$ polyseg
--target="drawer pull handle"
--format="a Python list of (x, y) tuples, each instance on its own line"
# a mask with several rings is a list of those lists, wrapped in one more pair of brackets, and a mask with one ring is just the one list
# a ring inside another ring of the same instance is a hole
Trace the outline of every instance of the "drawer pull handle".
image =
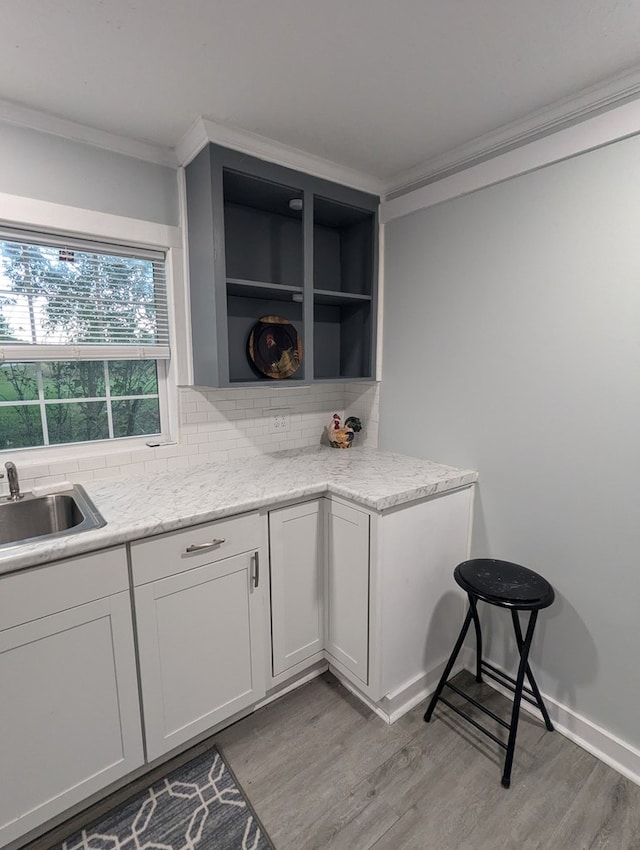
[(186, 552), (189, 553), (205, 551), (209, 549), (217, 547), (225, 542), (225, 538), (221, 538), (219, 539), (214, 539), (210, 542), (198, 544), (193, 544), (186, 548)]
[(259, 561), (259, 551), (255, 551), (254, 556), (253, 582), (254, 588), (256, 588), (259, 586), (259, 572), (260, 568)]

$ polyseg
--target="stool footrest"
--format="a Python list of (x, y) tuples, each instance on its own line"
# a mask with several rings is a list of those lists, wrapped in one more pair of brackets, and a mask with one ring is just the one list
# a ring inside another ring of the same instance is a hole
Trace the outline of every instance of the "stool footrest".
[[(505, 687), (515, 694), (516, 690), (516, 680), (512, 677), (487, 662), (483, 660), (481, 663), (481, 670), (487, 676)], [(538, 702), (535, 698), (535, 694), (531, 688), (523, 684), (522, 689), (522, 698), (537, 708), (539, 708)]]
[(504, 749), (507, 749), (507, 744), (501, 740), (489, 730), (484, 727), (465, 712), (457, 706), (441, 695), (438, 699), (480, 731), (487, 736)]
[(472, 704), (477, 708), (497, 722), (509, 731), (510, 727), (509, 723), (472, 697), (468, 694), (449, 682), (445, 682), (445, 686), (452, 690), (459, 695)]

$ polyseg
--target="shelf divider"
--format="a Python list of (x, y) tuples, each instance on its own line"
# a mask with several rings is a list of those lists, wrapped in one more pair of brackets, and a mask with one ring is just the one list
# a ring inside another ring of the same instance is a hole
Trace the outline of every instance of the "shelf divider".
[[(227, 294), (235, 296), (254, 298), (289, 301), (296, 300), (302, 300), (303, 291), (302, 287), (292, 286), (261, 281), (254, 281), (235, 278), (227, 278)], [(294, 299), (293, 295), (299, 295), (301, 299)]]
[(351, 293), (335, 290), (328, 290), (314, 289), (314, 302), (318, 304), (335, 305), (337, 306), (342, 305), (364, 303), (371, 302), (372, 298), (370, 295)]

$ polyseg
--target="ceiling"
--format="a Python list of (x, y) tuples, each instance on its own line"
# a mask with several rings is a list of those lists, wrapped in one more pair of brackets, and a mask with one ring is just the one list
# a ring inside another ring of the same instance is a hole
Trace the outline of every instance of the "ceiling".
[(119, 135), (173, 149), (199, 115), (233, 128), (250, 131), (387, 182), (470, 141), (618, 75), (640, 74), (640, 0), (362, 0), (43, 0), (3, 0), (0, 36), (0, 99)]

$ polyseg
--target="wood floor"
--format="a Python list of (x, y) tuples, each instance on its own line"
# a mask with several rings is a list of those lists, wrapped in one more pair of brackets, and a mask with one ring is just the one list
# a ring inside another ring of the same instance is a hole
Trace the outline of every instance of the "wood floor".
[[(437, 709), (430, 724), (423, 723), (424, 704), (389, 727), (351, 695), (328, 673), (220, 733), (215, 737), (278, 850), (311, 850), (315, 848), (374, 850), (496, 850), (540, 848), (558, 850), (640, 850), (640, 788), (559, 734), (546, 732), (542, 723), (522, 713), (510, 790), (500, 786), (503, 751), (443, 706)], [(486, 685), (477, 685), (469, 674), (461, 673), (464, 688), (481, 693), (495, 711), (508, 711), (509, 702)]]
[[(424, 703), (390, 727), (370, 711), (327, 673), (133, 782), (21, 849), (49, 850), (76, 832), (214, 743), (220, 747), (278, 850), (432, 850), (640, 850), (640, 788), (559, 734), (546, 732), (542, 722), (522, 713), (510, 789), (501, 787), (503, 751), (445, 707), (438, 707), (430, 724), (423, 723)], [(508, 716), (510, 702), (486, 685), (477, 685), (470, 674), (461, 673), (458, 682), (496, 712)]]

